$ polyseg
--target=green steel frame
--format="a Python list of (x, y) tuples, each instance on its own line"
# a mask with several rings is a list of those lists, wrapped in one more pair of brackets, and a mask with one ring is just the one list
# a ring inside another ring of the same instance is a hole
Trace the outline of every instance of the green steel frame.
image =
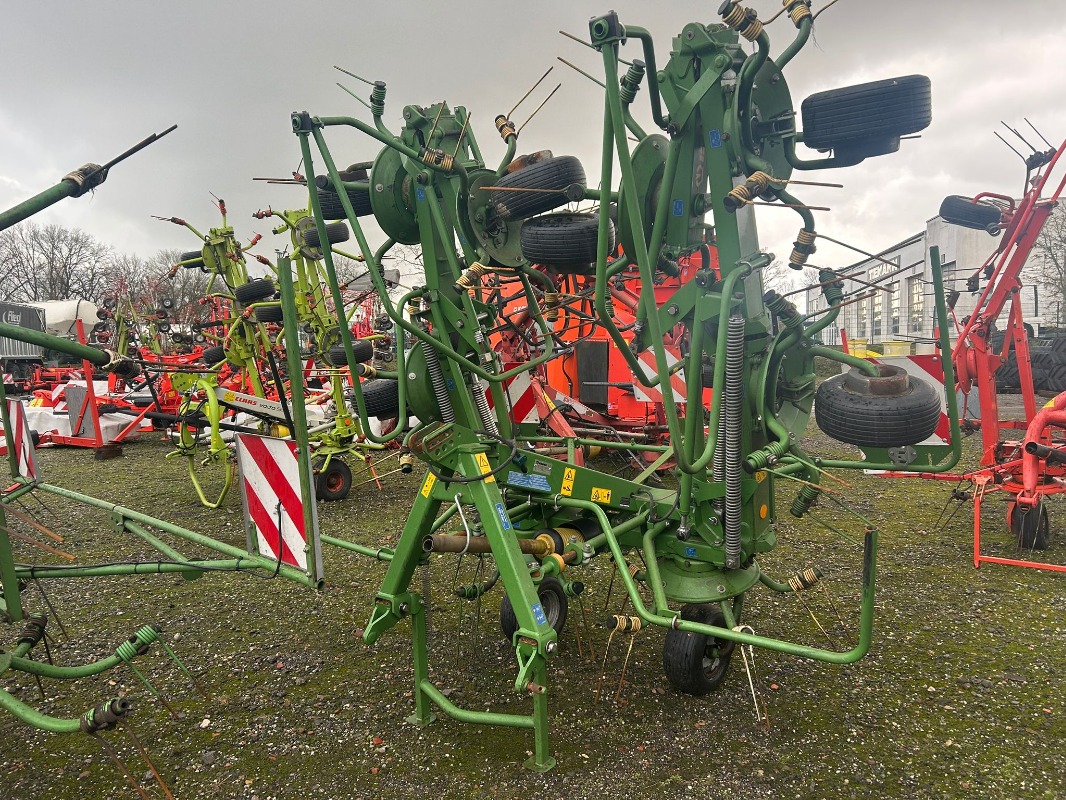
[[(755, 189), (793, 207), (802, 219), (801, 241), (814, 241), (814, 215), (785, 189), (791, 170), (846, 165), (829, 159), (803, 163), (795, 154), (795, 113), (781, 70), (810, 37), (811, 14), (798, 14), (796, 37), (774, 63), (765, 31), (753, 31), (732, 2), (721, 10), (730, 25), (688, 24), (676, 38), (666, 67), (658, 71), (651, 36), (643, 27), (623, 26), (613, 12), (590, 21), (590, 44), (602, 53), (606, 88), (600, 187), (612, 187), (615, 160), (621, 169), (618, 192), (569, 187), (567, 196), (599, 201), (596, 314), (642, 384), (661, 387), (678, 478), (677, 490), (654, 488), (529, 452), (511, 425), (502, 391), (503, 382), (554, 357), (553, 344), (535, 288), (554, 290), (554, 284), (499, 242), (515, 234), (514, 223), (501, 225), (478, 192), (493, 185), (516, 153), (516, 129), (502, 116), (495, 121), (507, 150), (498, 168), (486, 168), (464, 107), (405, 105), (402, 130), (393, 134), (384, 123), (385, 84), (374, 83), (370, 104), (374, 124), (343, 116), (291, 115), (310, 187), (315, 177), (314, 148), (332, 185), (343, 185), (324, 135), (327, 129), (352, 128), (383, 145), (366, 186), (377, 222), (391, 239), (372, 252), (345, 192), (338, 193), (384, 308), (401, 334), (417, 341), (398, 368), (398, 396), (422, 420), (404, 443), (430, 467), (397, 545), (363, 636), (370, 643), (404, 619), (411, 619), (413, 645), (415, 724), (429, 724), (433, 705), (461, 721), (533, 729), (536, 749), (526, 765), (544, 771), (555, 764), (548, 741), (547, 663), (557, 651), (557, 637), (540, 604), (535, 584), (604, 553), (618, 565), (629, 599), (644, 622), (834, 663), (853, 663), (868, 651), (872, 638), (877, 531), (866, 527), (859, 639), (853, 648), (838, 653), (755, 634), (739, 626), (745, 592), (759, 582), (780, 592), (792, 589), (762, 573), (756, 555), (774, 548), (775, 482), (782, 475), (800, 479), (802, 488), (791, 511), (801, 517), (818, 495), (822, 467), (901, 467), (889, 452), (867, 452), (868, 460), (819, 462), (798, 447), (814, 398), (813, 359), (821, 356), (876, 374), (871, 364), (819, 346), (813, 337), (837, 316), (844, 296), (833, 272), (818, 274), (831, 309), (818, 320), (802, 316), (782, 298), (763, 294), (761, 271), (773, 258), (759, 249), (751, 205), (729, 201), (732, 189), (749, 186), (756, 172), (770, 177)], [(430, 683), (424, 599), (410, 587), (414, 572), (433, 548), (431, 534), (462, 505), (466, 547), (475, 536), (485, 539), (517, 618), (515, 691), (530, 693), (533, 706), (529, 715), (462, 710), (442, 696)], [(463, 279), (468, 266), (501, 260), (525, 282), (528, 306), (542, 337), (544, 351), (528, 362), (505, 371), (486, 340), (496, 314)], [(635, 341), (627, 343), (606, 309), (606, 280), (627, 263), (640, 269), (642, 290)], [(394, 304), (380, 276), (380, 259), (396, 242), (421, 244), (427, 282)], [(700, 375), (704, 361), (714, 362), (712, 408), (702, 407), (700, 382), (692, 381), (684, 398), (674, 394), (662, 335), (680, 323), (688, 330), (687, 375)], [(655, 302), (655, 273), (714, 241), (722, 274), (705, 269), (663, 304)], [(712, 475), (725, 412), (740, 415), (739, 451), (721, 480)], [(671, 603), (720, 603), (728, 625), (721, 627), (684, 620)], [(957, 444), (946, 451), (916, 447), (905, 469), (946, 470), (959, 456)], [(644, 133), (629, 111), (646, 68), (652, 118), (665, 135)], [(608, 200), (617, 200), (623, 258), (610, 264)], [(639, 43), (644, 60), (619, 77), (619, 50), (626, 41)], [(521, 548), (547, 530), (559, 535), (563, 548)], [(624, 564), (627, 551), (641, 551), (647, 570), (633, 578)], [(641, 348), (655, 355), (656, 373), (648, 379), (636, 363)], [(336, 304), (341, 298), (329, 249), (323, 260)], [(745, 29), (757, 50), (746, 55), (735, 28)], [(946, 329), (938, 262), (935, 269), (942, 332)], [(724, 399), (728, 380), (739, 381), (741, 398)], [(364, 430), (368, 420), (358, 385), (355, 405)], [(806, 259), (799, 244), (792, 260), (798, 269)], [(731, 353), (742, 352), (740, 367), (727, 367)], [(640, 580), (653, 597), (650, 605), (641, 597)], [(349, 335), (341, 331), (351, 361)], [(628, 136), (641, 140), (631, 151)]]

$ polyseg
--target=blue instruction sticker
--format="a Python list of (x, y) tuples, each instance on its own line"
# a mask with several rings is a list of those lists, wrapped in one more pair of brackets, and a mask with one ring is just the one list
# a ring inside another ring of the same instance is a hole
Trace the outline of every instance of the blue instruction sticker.
[(539, 602), (532, 604), (531, 609), (538, 624), (543, 625), (547, 624), (547, 619), (545, 613), (541, 604)]
[(680, 199), (675, 199), (672, 204), (672, 215), (679, 217), (683, 215), (684, 211), (684, 201)]
[(419, 186), (416, 193), (418, 201), (425, 201), (425, 191), (424, 187)]
[(709, 131), (709, 143), (712, 148), (717, 148), (721, 146), (722, 140), (721, 131), (717, 129), (713, 129)]
[(454, 391), (456, 387), (455, 381), (451, 378), (446, 378), (446, 384), (449, 391)]
[(697, 550), (693, 547), (685, 547), (685, 554), (687, 557), (694, 558), (697, 556)]
[(497, 512), (504, 530), (510, 530), (512, 527), (505, 508), (503, 504), (498, 502), (496, 505)]
[(506, 483), (513, 486), (531, 490), (549, 492), (551, 488), (549, 481), (545, 475), (533, 473), (527, 474), (516, 471), (509, 471), (506, 479)]

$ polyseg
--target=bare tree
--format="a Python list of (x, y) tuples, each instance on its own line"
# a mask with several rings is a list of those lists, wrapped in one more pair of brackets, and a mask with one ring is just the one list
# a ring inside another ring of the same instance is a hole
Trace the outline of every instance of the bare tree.
[(1066, 264), (1066, 211), (1060, 206), (1054, 210), (1041, 231), (1033, 248), (1032, 258), (1034, 271), (1043, 290), (1042, 306), (1051, 312), (1043, 315), (1054, 326), (1061, 326), (1066, 315)]
[(5, 290), (5, 296), (16, 301), (40, 301), (70, 299), (100, 300), (105, 290), (105, 273), (111, 254), (111, 248), (80, 229), (72, 229), (53, 224), (41, 227), (29, 221), (0, 233), (0, 280)]

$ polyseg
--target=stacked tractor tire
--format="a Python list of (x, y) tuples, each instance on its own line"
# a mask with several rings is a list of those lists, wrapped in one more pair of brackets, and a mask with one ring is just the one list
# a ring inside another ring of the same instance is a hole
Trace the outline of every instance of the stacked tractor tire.
[[(1066, 334), (1041, 337), (1034, 337), (1029, 340), (1030, 357), (1035, 390), (1055, 393), (1066, 391)], [(1015, 352), (1012, 347), (1007, 359), (996, 373), (997, 387), (1001, 389), (1020, 389), (1020, 376)], [(1003, 334), (997, 333), (991, 338), (991, 344), (997, 352), (1001, 346)]]

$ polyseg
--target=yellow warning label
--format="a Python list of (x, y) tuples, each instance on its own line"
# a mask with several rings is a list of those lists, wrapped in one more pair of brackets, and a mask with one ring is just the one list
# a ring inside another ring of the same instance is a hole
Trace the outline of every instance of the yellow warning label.
[(598, 487), (592, 487), (590, 499), (594, 502), (604, 504), (610, 503), (612, 490)]
[(565, 496), (571, 496), (573, 491), (574, 481), (576, 474), (576, 470), (572, 468), (565, 468), (560, 493)]
[(762, 470), (755, 472), (754, 476), (757, 482), (760, 483), (764, 481), (766, 477), (767, 473)]
[(228, 391), (224, 393), (222, 400), (224, 402), (231, 402), (235, 399), (236, 395), (233, 391)]
[(487, 482), (495, 482), (495, 477), (491, 474), (491, 467), (486, 454), (482, 453), (475, 454), (477, 463), (483, 475), (486, 475), (485, 480)]
[(427, 474), (427, 475), (420, 492), (422, 496), (428, 499), (436, 481), (436, 476), (431, 472)]

